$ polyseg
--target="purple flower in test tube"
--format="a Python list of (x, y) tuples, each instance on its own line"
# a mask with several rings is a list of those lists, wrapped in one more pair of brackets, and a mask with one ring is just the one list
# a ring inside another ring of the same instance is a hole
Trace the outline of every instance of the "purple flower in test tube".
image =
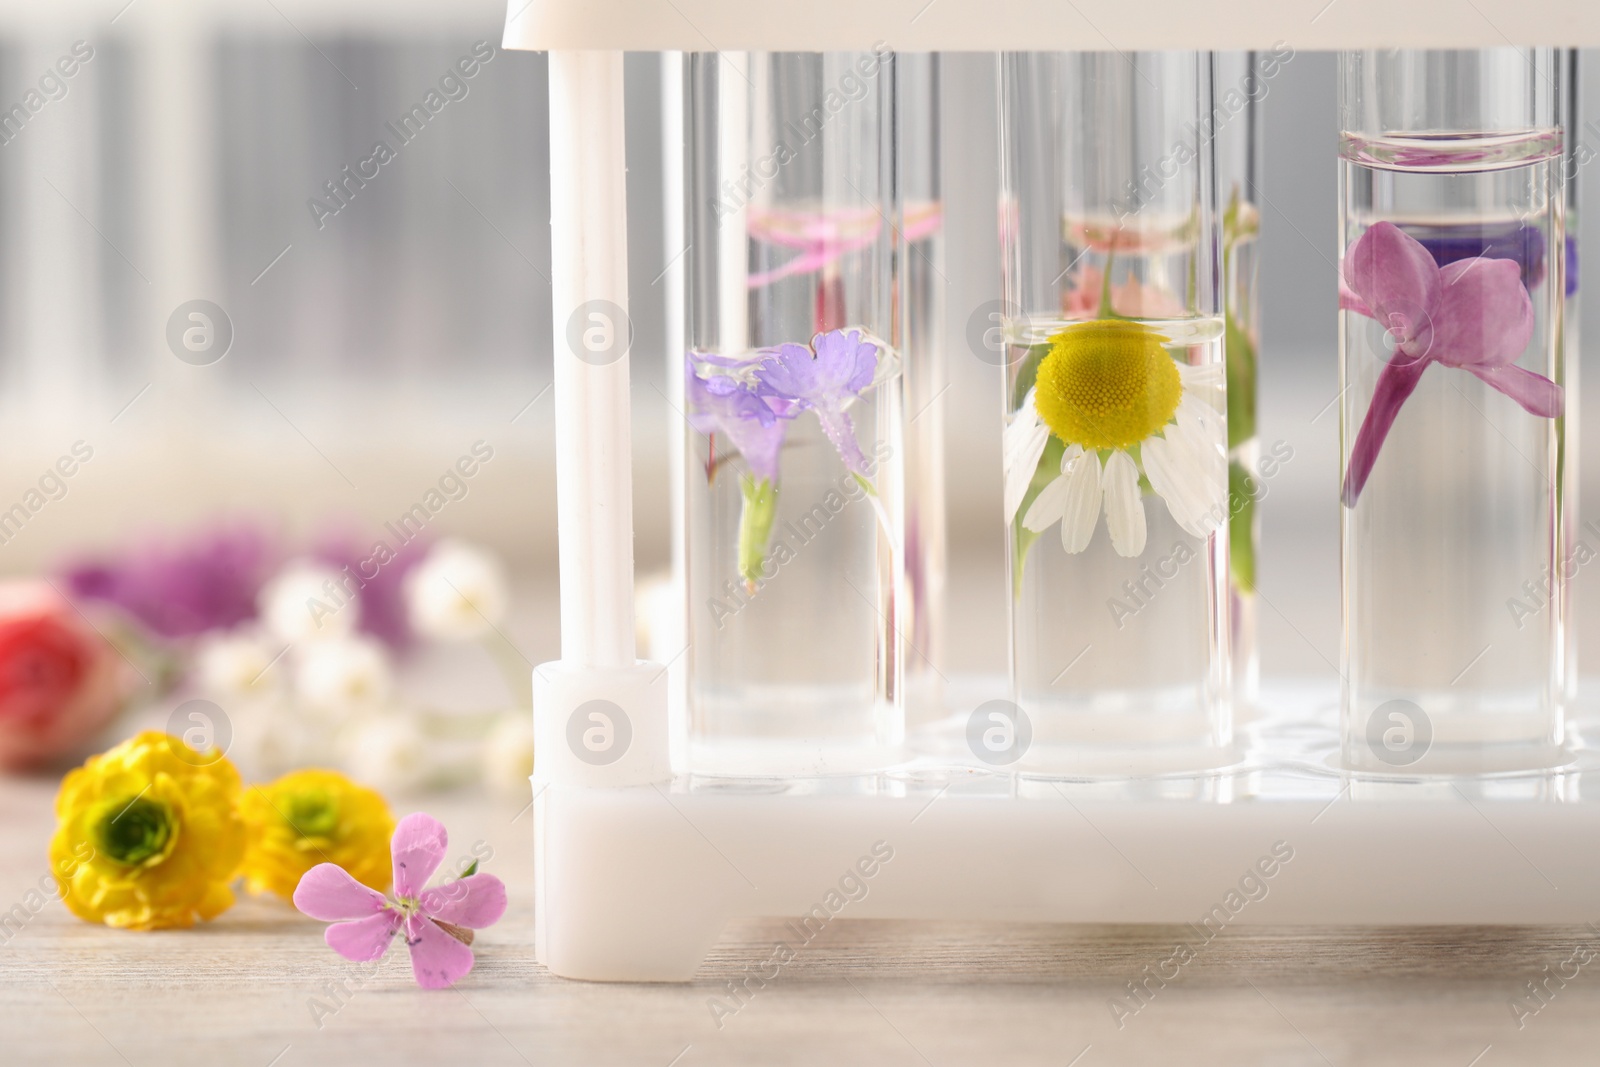
[(689, 423), (712, 442), (707, 478), (714, 477), (717, 466), (718, 437), (743, 457), (749, 472), (738, 477), (742, 497), (737, 554), (737, 568), (748, 589), (755, 590), (762, 575), (777, 509), (778, 458), (783, 445), (792, 402), (764, 391), (752, 373), (763, 357), (740, 359), (691, 352), (687, 359), (686, 398)]
[(769, 393), (794, 403), (795, 411), (810, 410), (816, 413), (823, 429), (848, 469), (865, 478), (868, 464), (854, 433), (854, 427), (846, 408), (873, 382), (878, 366), (878, 346), (864, 339), (860, 330), (837, 330), (815, 335), (811, 347), (790, 343), (768, 350), (755, 375)]
[(1441, 268), (1428, 248), (1389, 222), (1378, 222), (1351, 245), (1341, 266), (1340, 307), (1379, 321), (1395, 347), (1379, 375), (1374, 394), (1352, 448), (1342, 494), (1344, 505), (1354, 507), (1396, 417), (1429, 365), (1436, 363), (1470, 372), (1538, 417), (1557, 418), (1563, 411), (1563, 387), (1543, 376), (1515, 364), (1534, 335), (1534, 310), (1516, 260), (1478, 255), (1456, 260)]
[[(1543, 231), (1534, 225), (1468, 224), (1420, 227), (1406, 231), (1427, 249), (1440, 268), (1462, 260), (1477, 257), (1516, 262), (1523, 286), (1530, 291), (1541, 285), (1546, 275), (1546, 240)], [(1567, 251), (1568, 268), (1565, 293), (1569, 296), (1576, 291), (1577, 279), (1574, 267), (1575, 249), (1570, 241)]]
[(765, 395), (750, 376), (760, 358), (743, 360), (692, 352), (687, 359), (686, 396), (689, 423), (699, 432), (709, 437), (720, 433), (732, 448), (743, 456), (753, 478), (775, 483), (778, 476), (778, 455), (784, 441), (786, 425), (782, 420), (791, 405), (780, 398)]

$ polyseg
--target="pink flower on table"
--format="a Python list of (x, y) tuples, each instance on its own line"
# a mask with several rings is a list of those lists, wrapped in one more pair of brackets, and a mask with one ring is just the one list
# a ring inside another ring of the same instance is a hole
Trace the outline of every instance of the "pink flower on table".
[(1517, 261), (1474, 256), (1440, 267), (1426, 247), (1390, 222), (1378, 222), (1349, 247), (1341, 267), (1340, 307), (1374, 319), (1384, 326), (1395, 348), (1379, 375), (1373, 397), (1353, 445), (1342, 492), (1343, 504), (1354, 507), (1402, 405), (1415, 389), (1426, 367), (1434, 363), (1470, 372), (1539, 418), (1559, 418), (1563, 409), (1563, 388), (1549, 379), (1515, 364), (1533, 337), (1534, 313)]
[(505, 887), (497, 877), (479, 872), (430, 889), (423, 888), (445, 857), (448, 839), (444, 826), (426, 814), (413, 813), (400, 821), (391, 840), (393, 863), (393, 900), (358, 882), (342, 868), (330, 862), (317, 865), (303, 875), (292, 898), (297, 909), (313, 918), (333, 923), (325, 930), (325, 942), (343, 957), (358, 963), (382, 958), (395, 934), (403, 931), (410, 952), (415, 980), (424, 988), (446, 988), (464, 976), (473, 968), (474, 957), (470, 947), (474, 930), (494, 924), (504, 913), (507, 901)]

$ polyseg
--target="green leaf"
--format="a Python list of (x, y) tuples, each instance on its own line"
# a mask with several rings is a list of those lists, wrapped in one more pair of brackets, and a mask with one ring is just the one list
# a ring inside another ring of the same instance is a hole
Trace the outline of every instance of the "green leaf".
[(1047, 342), (1030, 346), (1028, 354), (1023, 360), (1018, 368), (1012, 391), (1011, 406), (1014, 409), (1020, 408), (1027, 394), (1035, 385), (1040, 364), (1051, 348)]
[(472, 863), (461, 873), (459, 877), (464, 879), (473, 875), (477, 872), (479, 865), (479, 861), (475, 858)]
[(738, 550), (738, 566), (740, 575), (752, 589), (762, 576), (762, 570), (776, 514), (776, 488), (772, 481), (765, 479), (756, 480), (749, 475), (740, 475), (740, 487), (744, 499), (740, 519)]
[(857, 472), (851, 471), (852, 476), (855, 480), (864, 490), (869, 496), (874, 497), (878, 496), (875, 489), (870, 481)]
[(1255, 350), (1248, 336), (1230, 312), (1225, 315), (1225, 361), (1227, 392), (1228, 447), (1231, 451), (1256, 436), (1257, 410), (1257, 359)]
[(1255, 518), (1256, 498), (1249, 488), (1249, 476), (1242, 464), (1236, 461), (1229, 466), (1230, 542), (1230, 558), (1231, 580), (1234, 587), (1247, 594), (1253, 594), (1256, 586), (1255, 561)]
[(1021, 522), (1031, 505), (1043, 489), (1058, 475), (1065, 446), (1061, 440), (1052, 434), (1048, 440), (1013, 523), (1013, 596), (1020, 598), (1025, 561), (1028, 553), (1042, 534), (1026, 529)]

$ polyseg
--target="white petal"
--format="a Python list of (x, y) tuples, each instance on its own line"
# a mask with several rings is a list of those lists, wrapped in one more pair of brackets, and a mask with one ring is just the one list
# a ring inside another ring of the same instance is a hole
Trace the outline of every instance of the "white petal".
[[(1172, 440), (1161, 437), (1151, 437), (1141, 444), (1141, 459), (1144, 472), (1156, 494), (1164, 501), (1178, 525), (1187, 530), (1200, 508), (1201, 497), (1194, 484), (1204, 478), (1204, 472), (1186, 468), (1172, 453)], [(1176, 426), (1169, 426), (1168, 431), (1175, 440), (1181, 433)]]
[(1226, 382), (1225, 367), (1221, 362), (1195, 366), (1179, 363), (1178, 368), (1185, 397), (1192, 396), (1215, 411), (1221, 412), (1226, 410), (1226, 399), (1225, 386)]
[(1032, 503), (1022, 518), (1023, 527), (1034, 532), (1042, 532), (1061, 518), (1067, 501), (1068, 479), (1064, 476), (1059, 476), (1046, 485)]
[(1098, 519), (1102, 497), (1102, 473), (1100, 461), (1096, 452), (1085, 453), (1081, 446), (1073, 445), (1066, 452), (1063, 462), (1063, 473), (1058, 482), (1066, 485), (1061, 531), (1063, 547), (1068, 553), (1082, 552), (1090, 544)]
[(1104, 495), (1106, 519), (1113, 546), (1119, 555), (1126, 557), (1137, 557), (1143, 552), (1146, 540), (1146, 521), (1142, 496), (1138, 484), (1138, 469), (1127, 452), (1116, 450), (1106, 461), (1104, 471)]
[(1005, 427), (1002, 438), (1002, 449), (1004, 466), (1009, 470), (1013, 465), (1014, 461), (1026, 448), (1026, 442), (1036, 435), (1037, 430), (1042, 424), (1034, 404), (1034, 390), (1029, 390), (1019, 408), (1011, 416)]
[(1220, 508), (1226, 500), (1228, 492), (1228, 461), (1225, 417), (1197, 402), (1180, 403), (1176, 417), (1187, 445), (1207, 470), (1207, 477), (1204, 485), (1210, 496), (1208, 508)]
[(1049, 430), (1039, 419), (1033, 403), (1033, 393), (1031, 389), (1003, 434), (1003, 486), (1004, 506), (1007, 524), (1014, 522), (1018, 511), (1031, 483), (1048, 440)]
[(1203, 537), (1214, 531), (1226, 514), (1226, 468), (1206, 462), (1200, 450), (1196, 449), (1182, 426), (1169, 425), (1164, 438), (1154, 437), (1146, 440), (1141, 447), (1144, 470), (1154, 490), (1162, 498), (1178, 525), (1194, 536)]
[(1225, 469), (1227, 464), (1226, 431), (1225, 416), (1196, 399), (1186, 395), (1180, 402), (1175, 414), (1176, 422), (1183, 428), (1190, 443), (1204, 461), (1215, 464), (1221, 469)]

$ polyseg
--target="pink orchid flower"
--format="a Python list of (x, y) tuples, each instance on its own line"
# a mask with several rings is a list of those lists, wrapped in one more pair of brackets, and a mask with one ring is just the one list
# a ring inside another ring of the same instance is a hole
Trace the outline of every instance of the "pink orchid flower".
[(1390, 222), (1378, 222), (1351, 245), (1341, 267), (1340, 307), (1377, 320), (1394, 342), (1394, 350), (1379, 375), (1370, 406), (1353, 445), (1341, 496), (1346, 507), (1354, 507), (1402, 405), (1416, 388), (1424, 371), (1433, 363), (1470, 372), (1540, 418), (1559, 418), (1563, 409), (1563, 387), (1514, 363), (1527, 347), (1535, 328), (1532, 304), (1515, 261), (1478, 256), (1459, 260), (1440, 268), (1426, 247)]
[(309, 917), (334, 923), (325, 930), (325, 942), (348, 961), (365, 962), (382, 958), (395, 934), (403, 929), (417, 983), (425, 988), (446, 988), (469, 973), (475, 958), (469, 946), (474, 929), (486, 927), (501, 919), (507, 904), (505, 887), (497, 877), (479, 872), (430, 889), (423, 888), (445, 857), (448, 839), (445, 827), (427, 814), (415, 813), (401, 820), (391, 840), (394, 896), (393, 900), (358, 882), (342, 868), (329, 862), (317, 865), (303, 875), (294, 894), (294, 905)]

